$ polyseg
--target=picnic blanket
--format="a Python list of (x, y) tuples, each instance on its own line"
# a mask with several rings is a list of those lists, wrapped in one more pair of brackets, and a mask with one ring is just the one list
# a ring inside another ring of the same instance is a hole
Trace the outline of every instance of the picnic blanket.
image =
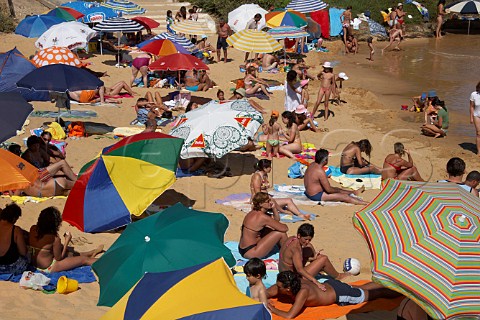
[(344, 187), (354, 189), (358, 189), (363, 186), (367, 189), (381, 189), (381, 175), (373, 174), (356, 175), (344, 174), (341, 172), (339, 167), (329, 166), (331, 172), (331, 179), (339, 183)]
[[(48, 274), (42, 273), (46, 276), (51, 279), (49, 285), (43, 287), (48, 291), (55, 290), (57, 281), (61, 276), (65, 276), (68, 278), (76, 280), (80, 283), (91, 283), (96, 281), (95, 277), (90, 266), (82, 266), (71, 270)], [(0, 281), (4, 281), (19, 282), (22, 276), (23, 275), (4, 274), (0, 274)]]
[(30, 115), (31, 117), (50, 118), (59, 118), (57, 117), (66, 118), (77, 118), (75, 119), (84, 118), (88, 118), (97, 117), (97, 113), (93, 111), (87, 110), (76, 110), (64, 111), (60, 111), (60, 113), (56, 111), (38, 110), (34, 110)]
[(44, 197), (23, 196), (11, 196), (3, 195), (0, 197), (4, 198), (8, 198), (13, 202), (17, 204), (24, 204), (28, 202), (37, 203), (43, 202), (52, 199), (65, 199), (68, 197), (64, 196)]

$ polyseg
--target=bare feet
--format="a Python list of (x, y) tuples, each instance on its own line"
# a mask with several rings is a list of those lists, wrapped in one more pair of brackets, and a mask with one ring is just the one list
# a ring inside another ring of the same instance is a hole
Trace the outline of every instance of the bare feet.
[(362, 187), (354, 191), (353, 194), (357, 196), (365, 191), (365, 186), (362, 186)]
[(345, 273), (338, 273), (340, 274), (336, 277), (337, 278), (335, 279), (340, 281), (351, 276), (351, 274), (347, 272), (343, 272)]
[(299, 217), (305, 220), (306, 220), (310, 221), (311, 219), (311, 215), (309, 214), (300, 214)]
[(102, 245), (104, 244), (100, 245), (95, 249), (91, 251), (90, 257), (93, 258), (97, 255), (103, 252), (104, 252), (104, 245)]

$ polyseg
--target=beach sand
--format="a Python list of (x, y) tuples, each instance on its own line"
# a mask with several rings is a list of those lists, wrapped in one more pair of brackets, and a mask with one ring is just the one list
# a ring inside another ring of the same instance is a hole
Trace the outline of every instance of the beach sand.
[[(437, 140), (421, 136), (418, 129), (422, 120), (417, 115), (408, 115), (407, 120), (399, 109), (405, 98), (402, 92), (410, 90), (408, 83), (395, 83), (395, 90), (387, 76), (372, 72), (366, 57), (366, 47), (362, 47), (359, 56), (340, 56), (341, 42), (326, 42), (329, 53), (310, 53), (306, 60), (307, 64), (316, 66), (309, 72), (318, 73), (323, 61), (339, 61), (339, 65), (333, 72), (346, 72), (350, 79), (344, 83), (342, 97), (347, 103), (340, 106), (330, 106), (334, 114), (326, 123), (321, 119), (317, 119), (321, 128), (329, 128), (329, 133), (301, 132), (302, 141), (316, 144), (317, 148), (325, 148), (332, 152), (330, 164), (339, 165), (339, 156), (346, 143), (368, 137), (373, 146), (371, 162), (381, 166), (385, 156), (393, 151), (393, 143), (400, 141), (411, 151), (416, 165), (424, 178), (434, 181), (446, 177), (445, 164), (452, 155), (463, 157), (469, 168), (477, 167), (480, 162), (472, 153), (465, 151), (458, 146), (459, 140), (453, 137)], [(198, 177), (178, 179), (170, 189), (156, 203), (174, 203), (179, 200), (192, 203), (195, 209), (222, 213), (231, 221), (225, 239), (239, 241), (243, 213), (232, 208), (215, 204), (215, 200), (234, 193), (248, 192), (254, 162), (261, 157), (259, 151), (251, 154), (231, 154), (220, 160), (232, 168), (234, 177), (221, 179)], [(55, 294), (51, 295), (20, 289), (16, 283), (1, 283), (2, 319), (61, 318), (68, 317), (74, 319), (98, 319), (108, 308), (96, 307), (99, 291), (98, 283), (80, 285), (81, 290), (67, 295)], [(370, 279), (370, 256), (366, 243), (352, 225), (352, 216), (361, 206), (300, 206), (304, 210), (317, 214), (318, 218), (312, 223), (317, 230), (313, 243), (317, 249), (324, 249), (323, 253), (328, 255), (339, 271), (345, 258), (352, 257), (359, 259), (362, 265), (361, 275), (347, 280)], [(88, 161), (95, 157), (101, 149), (118, 141), (104, 136), (93, 136), (77, 140), (68, 139), (67, 159), (76, 173)], [(119, 107), (100, 107), (72, 105), (72, 109), (95, 110), (99, 117), (85, 120), (116, 126), (126, 126), (136, 117), (132, 107), (138, 97), (123, 100)], [(230, 80), (242, 77), (238, 67), (243, 59), (243, 52), (229, 48), (229, 55), (234, 61), (226, 64), (222, 63), (210, 64), (210, 76), (229, 97), (230, 89), (234, 87)], [(77, 251), (91, 250), (101, 243), (108, 248), (120, 235), (113, 233), (86, 234), (64, 222), (60, 232), (71, 231)], [(108, 87), (120, 80), (130, 81), (131, 68), (114, 68), (114, 55), (97, 55), (87, 60), (94, 71), (108, 71), (110, 77), (102, 78)], [(27, 230), (35, 223), (41, 209), (54, 205), (62, 211), (66, 200), (49, 200), (39, 204), (29, 203), (22, 205), (23, 214), (18, 222), (19, 226)], [(27, 57), (35, 52), (34, 41), (14, 34), (2, 35), (0, 51), (10, 50), (15, 46)], [(302, 184), (302, 180), (294, 180), (287, 177), (287, 169), (294, 161), (284, 158), (274, 160), (270, 183)], [(284, 97), (283, 91), (276, 91), (270, 101), (258, 101), (264, 108), (283, 111)], [(55, 110), (54, 106), (47, 102), (33, 102), (35, 110)], [(51, 119), (31, 118), (27, 131)], [(318, 88), (318, 80), (310, 84), (311, 104), (315, 101)], [(283, 83), (284, 73), (274, 74), (260, 73), (261, 77), (278, 80)], [(379, 190), (369, 190), (362, 195), (368, 201), (375, 197)], [(216, 88), (205, 93), (196, 93), (195, 95), (214, 98), (217, 92)], [(22, 144), (27, 133), (9, 140)], [(295, 234), (300, 223), (289, 225), (291, 235)], [(148, 89), (134, 88), (142, 97)], [(163, 96), (174, 90), (157, 89)], [(8, 203), (9, 199), (0, 199), (1, 207)], [(387, 319), (383, 313), (379, 313), (378, 319)], [(170, 126), (163, 131), (168, 134)]]

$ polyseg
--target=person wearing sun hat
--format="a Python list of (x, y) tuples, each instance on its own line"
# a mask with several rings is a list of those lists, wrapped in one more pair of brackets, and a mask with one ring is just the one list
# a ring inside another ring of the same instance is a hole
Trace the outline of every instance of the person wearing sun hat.
[(349, 79), (345, 72), (341, 72), (337, 75), (335, 79), (335, 83), (332, 91), (333, 97), (332, 101), (338, 105), (342, 104), (341, 103), (341, 97), (340, 99), (341, 90), (343, 87), (343, 81), (345, 81)]
[(324, 121), (328, 120), (329, 114), (329, 108), (328, 110), (329, 101), (332, 89), (335, 85), (335, 75), (333, 72), (333, 65), (327, 61), (322, 65), (324, 70), (317, 76), (321, 82), (317, 97), (317, 100), (314, 106), (313, 112), (310, 117), (313, 119), (318, 108), (323, 98), (324, 98), (325, 113), (324, 114)]

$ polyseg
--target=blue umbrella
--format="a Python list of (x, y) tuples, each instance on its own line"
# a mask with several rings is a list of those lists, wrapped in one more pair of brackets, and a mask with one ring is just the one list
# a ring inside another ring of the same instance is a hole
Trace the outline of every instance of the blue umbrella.
[(112, 9), (98, 4), (98, 3), (87, 2), (81, 1), (77, 1), (73, 2), (68, 2), (61, 5), (67, 7), (77, 10), (85, 15), (80, 20), (85, 23), (91, 23), (100, 22), (112, 18), (117, 17), (118, 13)]
[(18, 87), (26, 88), (36, 90), (44, 90), (60, 92), (83, 90), (94, 90), (104, 85), (103, 81), (100, 80), (89, 72), (76, 67), (60, 64), (53, 65), (48, 65), (34, 70), (26, 75), (16, 83)]
[(18, 130), (20, 130), (29, 114), (33, 111), (33, 107), (24, 99), (20, 93), (14, 92), (0, 92), (0, 143), (16, 135)]
[(52, 26), (66, 21), (55, 16), (41, 15), (35, 15), (27, 17), (21, 21), (15, 29), (15, 33), (30, 38), (35, 38), (40, 36)]

